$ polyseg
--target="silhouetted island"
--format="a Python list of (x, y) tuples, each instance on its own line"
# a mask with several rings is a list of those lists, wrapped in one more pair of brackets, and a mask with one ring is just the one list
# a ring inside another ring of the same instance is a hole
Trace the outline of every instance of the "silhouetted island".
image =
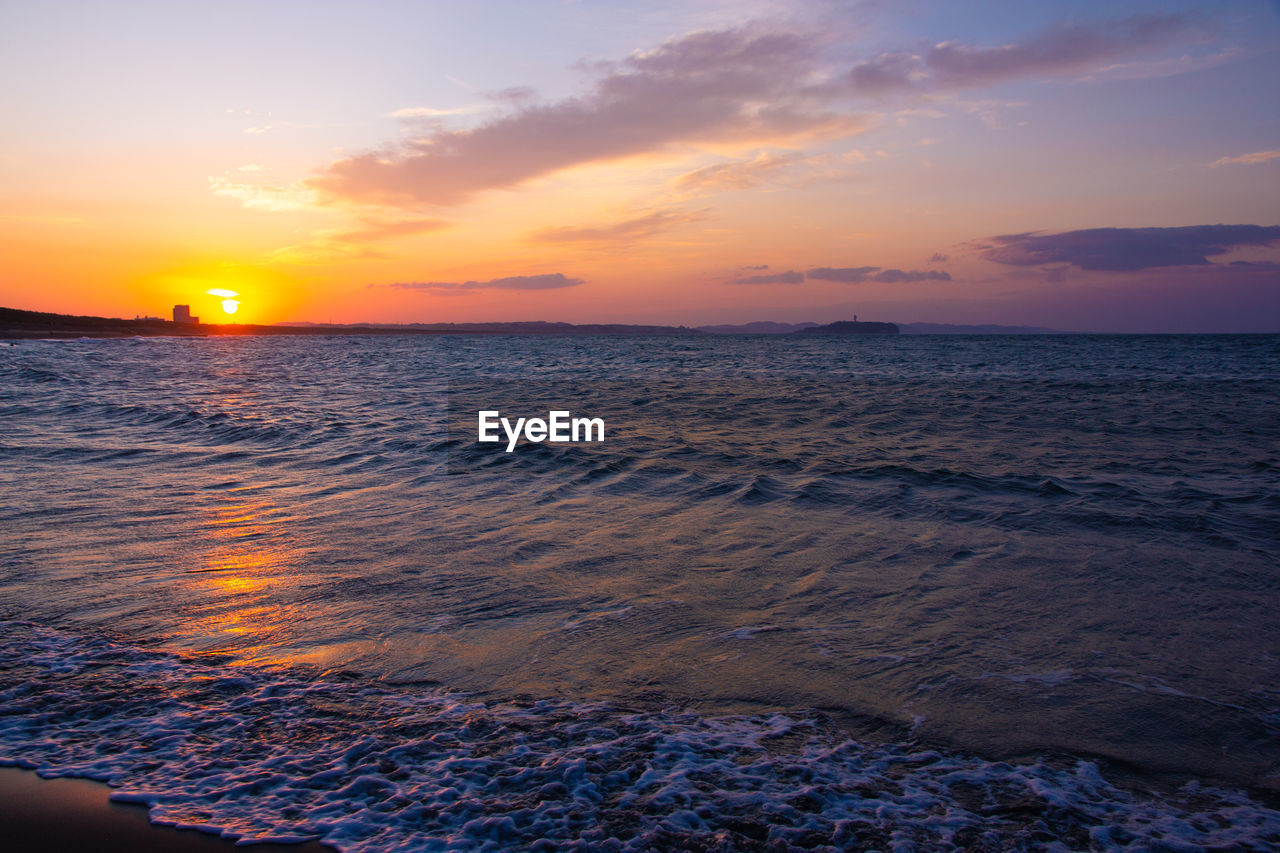
[(885, 322), (868, 322), (856, 321), (837, 321), (828, 324), (799, 329), (791, 334), (804, 335), (898, 335), (900, 330), (896, 324)]

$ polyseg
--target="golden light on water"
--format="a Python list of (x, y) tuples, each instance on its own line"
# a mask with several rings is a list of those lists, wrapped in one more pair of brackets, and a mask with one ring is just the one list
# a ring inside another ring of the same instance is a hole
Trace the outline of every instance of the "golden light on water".
[(186, 571), (191, 597), (200, 603), (188, 625), (191, 642), (197, 647), (213, 642), (234, 648), (244, 659), (267, 663), (284, 662), (266, 638), (283, 625), (299, 618), (294, 608), (276, 598), (281, 585), (290, 583), (299, 559), (282, 510), (263, 500), (229, 495), (204, 511), (198, 530), (205, 546), (197, 556), (197, 564)]

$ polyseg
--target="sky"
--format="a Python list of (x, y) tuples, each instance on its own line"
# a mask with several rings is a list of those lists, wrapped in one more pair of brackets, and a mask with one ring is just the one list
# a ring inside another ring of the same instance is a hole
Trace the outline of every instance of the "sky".
[(210, 322), (471, 322), (531, 320), (680, 324), (862, 320), (1023, 325), (1103, 332), (1280, 332), (1280, 1), (1018, 2), (1007, 0), (563, 2), (83, 2), (3, 0), (0, 12), (0, 306), (77, 314), (168, 317), (177, 303)]

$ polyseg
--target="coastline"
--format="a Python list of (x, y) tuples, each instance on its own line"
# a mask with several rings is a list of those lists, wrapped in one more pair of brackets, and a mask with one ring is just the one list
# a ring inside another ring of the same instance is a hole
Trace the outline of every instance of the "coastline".
[(477, 323), (345, 324), (310, 324), (288, 325), (228, 323), (186, 323), (154, 318), (129, 319), (57, 314), (0, 307), (0, 339), (68, 339), (89, 338), (271, 336), (449, 335), (462, 334), (513, 335), (586, 335), (668, 336), (701, 335), (706, 333), (688, 327), (623, 324), (579, 324), (537, 321)]
[[(192, 830), (150, 824), (147, 809), (141, 805), (113, 802), (109, 798), (112, 789), (104, 783), (80, 778), (45, 779), (32, 770), (15, 767), (0, 767), (0, 825), (5, 829), (6, 849), (28, 853), (39, 853), (70, 850), (96, 851), (100, 853), (217, 853), (246, 848), (232, 839)], [(247, 846), (264, 853), (333, 853), (334, 848), (312, 841), (298, 844), (261, 843)]]

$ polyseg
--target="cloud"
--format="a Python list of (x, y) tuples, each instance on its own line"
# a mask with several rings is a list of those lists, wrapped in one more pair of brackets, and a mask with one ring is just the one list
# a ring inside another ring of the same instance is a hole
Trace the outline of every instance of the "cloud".
[(546, 228), (532, 234), (530, 239), (539, 242), (564, 243), (568, 242), (585, 243), (609, 243), (628, 242), (646, 238), (675, 226), (697, 220), (705, 216), (703, 211), (686, 211), (679, 209), (660, 210), (605, 226), (591, 226), (577, 227), (567, 226)]
[(789, 152), (782, 154), (763, 153), (750, 160), (737, 160), (709, 165), (678, 176), (670, 184), (677, 194), (695, 196), (722, 191), (749, 189), (767, 183), (777, 186), (802, 187), (817, 184), (828, 185), (855, 177), (859, 173), (858, 165), (866, 162), (869, 158), (859, 150), (850, 150), (835, 154), (829, 153), (807, 156), (799, 152)]
[(366, 220), (358, 227), (318, 232), (313, 239), (307, 242), (285, 247), (272, 253), (269, 260), (273, 262), (300, 263), (317, 263), (352, 257), (363, 258), (380, 258), (385, 256), (372, 248), (376, 244), (399, 238), (441, 230), (453, 224), (445, 220), (420, 218), (390, 221)]
[(947, 271), (933, 270), (912, 270), (906, 271), (895, 269), (887, 269), (875, 274), (874, 281), (884, 283), (912, 283), (926, 281), (952, 281), (951, 275)]
[(585, 283), (583, 279), (567, 277), (561, 273), (518, 276), (511, 276), (484, 281), (448, 282), (397, 282), (385, 284), (368, 284), (367, 289), (383, 288), (424, 292), (443, 291), (473, 291), (489, 289), (516, 290), (545, 290), (579, 286)]
[(1190, 17), (1167, 14), (1163, 16), (1138, 16), (1095, 24), (1063, 24), (1052, 27), (1024, 41), (993, 48), (976, 47), (956, 42), (941, 42), (919, 53), (889, 52), (855, 65), (848, 74), (855, 91), (865, 94), (962, 89), (1005, 82), (1013, 79), (1097, 71), (1112, 61), (1169, 44), (1192, 29)]
[(880, 267), (866, 266), (854, 268), (816, 268), (808, 271), (808, 278), (816, 280), (846, 283), (856, 283), (869, 280), (871, 274), (879, 271)]
[(1104, 228), (1079, 230), (1055, 234), (1029, 233), (999, 236), (991, 239), (992, 245), (982, 246), (981, 257), (997, 263), (1016, 266), (1032, 266), (1054, 263), (1072, 264), (1084, 270), (1131, 271), (1158, 267), (1208, 265), (1210, 257), (1224, 254), (1239, 246), (1268, 246), (1280, 240), (1280, 226), (1236, 225), (1203, 225), (1169, 228)]
[(852, 134), (868, 127), (867, 117), (831, 111), (825, 105), (848, 92), (815, 84), (817, 39), (748, 26), (728, 30), (700, 32), (671, 40), (650, 51), (634, 54), (620, 62), (593, 65), (597, 78), (585, 94), (547, 103), (514, 102), (511, 111), (468, 129), (433, 128), (423, 136), (328, 164), (308, 184), (328, 199), (403, 206), (459, 204), (482, 190), (508, 187), (575, 165), (661, 151), (672, 144), (740, 144)]
[(437, 219), (410, 219), (395, 221), (376, 221), (366, 222), (362, 227), (336, 232), (328, 238), (338, 242), (357, 244), (382, 241), (390, 239), (441, 230), (452, 225), (448, 221)]
[(1233, 261), (1228, 264), (1229, 267), (1251, 271), (1280, 271), (1280, 262), (1266, 261), (1253, 262), (1243, 261)]
[(796, 284), (805, 280), (847, 283), (876, 282), (881, 283), (911, 283), (927, 281), (952, 281), (949, 272), (938, 270), (916, 270), (884, 269), (873, 266), (851, 268), (814, 268), (805, 273), (791, 270), (781, 273), (753, 275), (730, 280), (728, 284)]
[(790, 284), (801, 283), (805, 277), (803, 273), (792, 270), (781, 273), (754, 275), (731, 279), (725, 283), (731, 284), (750, 285), (757, 284), (775, 284), (779, 283)]
[(926, 281), (952, 281), (949, 272), (938, 270), (915, 270), (883, 269), (872, 266), (851, 268), (816, 268), (808, 271), (807, 277), (812, 280), (817, 280), (844, 283), (876, 282), (881, 283), (910, 283)]
[(256, 135), (267, 133), (274, 130), (283, 129), (311, 129), (315, 125), (290, 121), (280, 121), (274, 123), (243, 128), (243, 132), (247, 134)]
[(461, 107), (445, 109), (440, 109), (422, 106), (401, 108), (388, 113), (386, 117), (399, 118), (439, 118), (443, 117), (470, 114), (482, 111), (490, 107), (485, 104), (474, 104)]
[[(267, 182), (248, 182), (231, 180), (225, 177), (209, 177), (210, 187), (213, 194), (238, 199), (244, 208), (277, 211), (301, 209), (314, 206), (316, 202), (315, 194), (305, 187)], [(257, 170), (256, 165), (253, 169), (240, 167), (241, 171), (251, 172)]]
[(759, 185), (773, 175), (796, 161), (798, 155), (779, 155), (763, 153), (751, 160), (742, 160), (706, 166), (679, 176), (672, 182), (677, 189), (700, 191), (735, 190), (747, 189)]
[(488, 98), (496, 102), (520, 105), (524, 105), (533, 102), (537, 97), (537, 91), (530, 86), (516, 86), (507, 88), (487, 94)]
[(1259, 164), (1274, 159), (1280, 158), (1280, 150), (1269, 150), (1240, 155), (1233, 157), (1224, 157), (1217, 160), (1210, 164), (1210, 168), (1217, 168), (1224, 165), (1237, 164), (1243, 164), (1248, 165)]

